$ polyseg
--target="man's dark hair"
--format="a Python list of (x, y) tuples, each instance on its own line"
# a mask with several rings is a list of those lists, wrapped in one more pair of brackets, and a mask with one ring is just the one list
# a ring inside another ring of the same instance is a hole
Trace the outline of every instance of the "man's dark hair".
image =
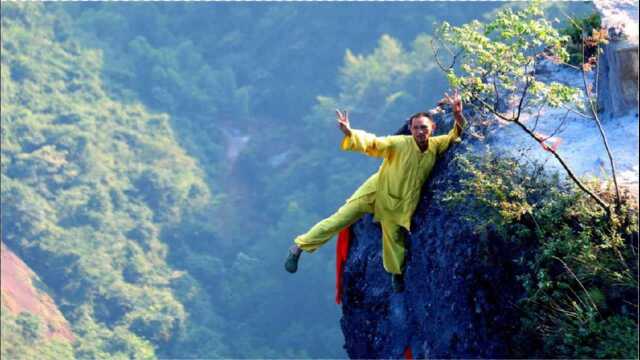
[(424, 117), (428, 118), (430, 122), (434, 125), (434, 130), (435, 128), (435, 121), (434, 121), (431, 113), (427, 112), (418, 112), (409, 117), (409, 118), (405, 123), (394, 135), (409, 135), (411, 134), (410, 129), (412, 121), (415, 118)]

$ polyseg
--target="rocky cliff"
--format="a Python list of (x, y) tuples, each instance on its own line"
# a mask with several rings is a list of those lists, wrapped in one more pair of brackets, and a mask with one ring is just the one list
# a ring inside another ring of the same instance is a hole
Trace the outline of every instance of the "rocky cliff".
[(353, 237), (344, 271), (343, 315), (341, 324), (345, 339), (345, 349), (351, 358), (399, 358), (409, 348), (415, 358), (481, 357), (486, 358), (509, 356), (512, 340), (509, 335), (516, 320), (513, 304), (522, 292), (516, 280), (517, 269), (511, 260), (518, 251), (492, 234), (490, 230), (478, 231), (472, 219), (474, 214), (464, 207), (450, 208), (439, 204), (447, 190), (456, 190), (461, 174), (456, 154), (478, 150), (478, 142), (466, 140), (451, 149), (437, 164), (430, 179), (425, 183), (420, 203), (413, 217), (412, 232), (407, 235), (407, 254), (405, 276), (406, 289), (404, 293), (393, 293), (389, 275), (383, 270), (381, 259), (380, 227), (368, 215), (352, 227)]

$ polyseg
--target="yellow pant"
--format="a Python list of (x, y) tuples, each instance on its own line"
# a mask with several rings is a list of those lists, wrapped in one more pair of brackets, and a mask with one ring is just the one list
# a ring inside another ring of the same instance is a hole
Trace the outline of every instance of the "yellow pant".
[[(373, 213), (375, 193), (373, 193), (353, 200), (346, 203), (342, 206), (332, 215), (316, 224), (306, 233), (297, 237), (294, 242), (303, 250), (308, 252), (312, 252), (316, 250), (344, 228), (354, 223), (366, 213)], [(401, 274), (403, 269), (405, 253), (404, 238), (401, 227), (397, 224), (381, 220), (382, 233), (383, 263), (385, 270), (390, 273), (397, 274)]]

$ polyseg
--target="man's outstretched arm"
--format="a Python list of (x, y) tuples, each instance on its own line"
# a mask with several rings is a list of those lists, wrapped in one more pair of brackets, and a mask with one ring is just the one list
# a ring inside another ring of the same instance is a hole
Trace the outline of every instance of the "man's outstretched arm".
[(341, 144), (341, 148), (344, 150), (361, 152), (373, 157), (387, 157), (392, 152), (393, 146), (398, 139), (397, 137), (376, 137), (374, 134), (368, 133), (362, 130), (351, 129), (347, 112), (342, 113), (340, 110), (336, 110), (338, 126), (345, 136)]

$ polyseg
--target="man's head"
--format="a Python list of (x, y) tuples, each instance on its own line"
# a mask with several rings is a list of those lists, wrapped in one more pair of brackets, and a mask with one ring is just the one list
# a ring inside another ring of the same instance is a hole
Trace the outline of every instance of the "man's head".
[(418, 145), (423, 150), (426, 146), (429, 138), (433, 132), (435, 128), (435, 124), (430, 114), (426, 112), (420, 112), (415, 114), (410, 117), (409, 125), (411, 134)]

